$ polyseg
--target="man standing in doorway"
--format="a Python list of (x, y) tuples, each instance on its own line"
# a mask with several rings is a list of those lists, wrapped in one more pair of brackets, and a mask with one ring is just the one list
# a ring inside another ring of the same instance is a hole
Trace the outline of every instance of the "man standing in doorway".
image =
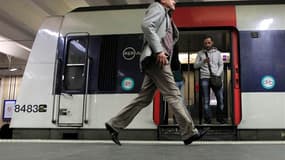
[(185, 107), (182, 99), (180, 91), (176, 85), (173, 76), (170, 66), (171, 56), (172, 58), (173, 47), (178, 38), (178, 30), (168, 14), (175, 10), (175, 0), (155, 0), (155, 2), (150, 5), (146, 12), (142, 25), (145, 41), (144, 48), (149, 47), (150, 54), (145, 50), (142, 51), (140, 63), (145, 74), (141, 90), (137, 98), (136, 98), (128, 105), (124, 108), (114, 117), (105, 123), (106, 127), (110, 134), (112, 139), (116, 144), (121, 145), (118, 137), (120, 130), (126, 128), (129, 124), (142, 109), (151, 103), (156, 89), (159, 89), (173, 111), (180, 128), (182, 139), (185, 145), (191, 144), (192, 142), (200, 139), (206, 134), (208, 130), (206, 130), (199, 132), (195, 127), (192, 119)]
[(200, 70), (200, 83), (202, 90), (202, 94), (204, 113), (204, 121), (206, 124), (210, 124), (213, 122), (211, 121), (212, 115), (210, 105), (210, 87), (211, 87), (216, 97), (218, 106), (217, 109), (216, 120), (221, 124), (225, 123), (225, 121), (222, 116), (223, 108), (224, 108), (223, 97), (223, 88), (222, 86), (217, 88), (210, 85), (210, 77), (213, 76), (221, 77), (223, 72), (223, 62), (220, 51), (215, 47), (213, 46), (214, 44), (213, 38), (210, 36), (206, 36), (203, 41), (204, 49), (198, 52), (198, 53), (194, 66), (195, 69), (199, 68)]

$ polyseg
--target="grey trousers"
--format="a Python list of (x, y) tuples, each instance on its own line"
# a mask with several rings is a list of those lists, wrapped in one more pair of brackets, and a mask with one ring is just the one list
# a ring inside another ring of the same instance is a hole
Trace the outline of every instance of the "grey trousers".
[(145, 75), (141, 89), (141, 91), (137, 97), (128, 105), (124, 108), (114, 117), (107, 122), (110, 125), (118, 132), (128, 126), (129, 124), (142, 109), (147, 106), (152, 102), (155, 91), (158, 88), (168, 103), (169, 107), (171, 107), (173, 111), (181, 132), (182, 140), (185, 140), (195, 134), (198, 134), (198, 130), (195, 127), (192, 119), (185, 107), (180, 91), (176, 85), (173, 76), (170, 65), (164, 65), (162, 68), (155, 64), (154, 64), (145, 70)]

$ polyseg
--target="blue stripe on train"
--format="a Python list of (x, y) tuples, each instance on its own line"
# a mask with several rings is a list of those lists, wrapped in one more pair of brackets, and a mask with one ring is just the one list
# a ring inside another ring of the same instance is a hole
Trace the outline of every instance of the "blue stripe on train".
[[(285, 30), (273, 30), (269, 31), (240, 31), (240, 56), (241, 92), (285, 92), (285, 52), (284, 48), (285, 40)], [(257, 33), (259, 38), (253, 38)]]

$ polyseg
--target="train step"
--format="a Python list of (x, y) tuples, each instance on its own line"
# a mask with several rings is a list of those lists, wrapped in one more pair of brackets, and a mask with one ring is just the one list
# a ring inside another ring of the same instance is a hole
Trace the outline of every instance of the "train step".
[[(215, 124), (211, 125), (197, 125), (195, 126), (199, 129), (210, 128), (210, 129), (206, 135), (204, 136), (202, 140), (217, 141), (236, 140), (237, 138), (236, 126), (234, 126), (226, 124), (220, 125)], [(158, 128), (158, 135), (157, 135), (159, 140), (181, 140), (180, 131), (178, 125), (174, 124), (172, 125), (159, 125)]]

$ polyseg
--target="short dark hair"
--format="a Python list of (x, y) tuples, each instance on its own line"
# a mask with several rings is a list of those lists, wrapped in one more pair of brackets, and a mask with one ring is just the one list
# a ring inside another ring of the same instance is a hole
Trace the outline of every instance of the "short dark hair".
[(213, 40), (214, 42), (213, 36), (209, 35), (205, 35), (203, 39), (204, 40), (210, 38), (212, 42)]
[(155, 0), (155, 2), (161, 2), (161, 0)]

